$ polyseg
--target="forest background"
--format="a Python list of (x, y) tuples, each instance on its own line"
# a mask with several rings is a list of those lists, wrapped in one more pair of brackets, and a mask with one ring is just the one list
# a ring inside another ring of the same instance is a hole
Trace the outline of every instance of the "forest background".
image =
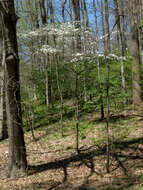
[[(114, 164), (119, 166), (118, 175), (122, 171), (125, 176), (128, 176), (127, 171), (131, 166), (132, 158), (129, 159), (131, 163), (126, 163), (122, 155), (118, 154), (119, 150), (131, 154), (130, 149), (127, 145), (137, 146), (133, 154), (141, 154), (138, 158), (135, 165), (139, 165), (138, 161), (142, 158), (142, 150), (137, 148), (142, 145), (141, 127), (142, 123), (143, 89), (143, 6), (142, 0), (62, 0), (58, 1), (54, 0), (19, 0), (11, 1), (0, 1), (0, 23), (1, 27), (0, 32), (0, 42), (1, 46), (0, 53), (0, 64), (1, 68), (0, 73), (0, 136), (3, 147), (7, 146), (7, 137), (9, 137), (9, 147), (8, 166), (6, 172), (8, 177), (17, 177), (39, 172), (46, 162), (53, 158), (47, 158), (50, 150), (55, 146), (55, 154), (59, 141), (61, 148), (61, 154), (66, 150), (67, 154), (71, 159), (70, 163), (73, 162), (71, 153), (75, 154), (75, 160), (80, 161), (90, 170), (91, 174), (86, 178), (97, 178), (93, 174), (99, 175), (94, 170), (94, 165), (96, 161), (96, 156), (103, 156), (99, 163), (105, 167), (99, 169), (102, 175), (108, 174), (108, 180), (111, 176), (113, 182), (115, 181)], [(33, 154), (44, 154), (46, 159), (42, 158), (41, 165), (34, 164), (31, 160)], [(63, 162), (64, 177), (63, 182), (67, 181), (67, 163)], [(143, 177), (141, 175), (131, 177), (137, 181)], [(44, 151), (40, 144), (41, 142), (45, 144)], [(101, 178), (97, 181), (100, 185)], [(54, 155), (60, 159), (59, 155)], [(54, 163), (56, 168), (58, 163)], [(53, 188), (59, 188), (58, 185)], [(127, 146), (126, 151), (124, 146)], [(48, 149), (45, 153), (45, 148)], [(24, 134), (26, 138), (24, 141)]]

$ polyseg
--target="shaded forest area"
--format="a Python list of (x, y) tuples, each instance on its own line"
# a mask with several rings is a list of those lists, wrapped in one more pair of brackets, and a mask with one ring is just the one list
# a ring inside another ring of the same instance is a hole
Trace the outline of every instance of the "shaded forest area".
[(1, 1), (0, 0), (0, 161), (0, 189), (5, 190), (9, 189), (14, 190), (22, 189), (29, 190), (136, 190), (143, 190), (143, 184), (143, 113), (143, 0), (15, 0)]

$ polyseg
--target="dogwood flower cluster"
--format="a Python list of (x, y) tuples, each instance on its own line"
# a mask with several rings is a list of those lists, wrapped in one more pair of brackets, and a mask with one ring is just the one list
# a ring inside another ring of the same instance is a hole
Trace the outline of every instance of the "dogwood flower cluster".
[(87, 54), (83, 52), (84, 53), (80, 53), (72, 54), (72, 59), (69, 61), (72, 63), (84, 61), (88, 61), (91, 60), (92, 57), (93, 59), (93, 55), (91, 54)]
[[(91, 28), (77, 27), (79, 23), (77, 22), (65, 22), (67, 23), (57, 24), (48, 24), (38, 29), (31, 31), (30, 31), (23, 33), (19, 33), (18, 36), (21, 39), (30, 39), (35, 40), (35, 38), (41, 39), (41, 42), (44, 43), (43, 39), (47, 36), (51, 39), (55, 38), (57, 43), (56, 47), (53, 48), (52, 46), (48, 45), (42, 45), (42, 47), (37, 50), (36, 53), (51, 54), (56, 54), (57, 52), (61, 52), (62, 48), (67, 51), (68, 53), (64, 55), (69, 57), (69, 53), (71, 48), (72, 43), (77, 44), (77, 42), (78, 35), (81, 41), (82, 51), (81, 53), (72, 54), (70, 61), (72, 63), (88, 60), (88, 61), (93, 59), (93, 57), (102, 57), (107, 58), (113, 60), (124, 60), (127, 58), (118, 56), (115, 54), (110, 54), (105, 56), (103, 52), (100, 47), (104, 43), (102, 43), (108, 36), (108, 34), (101, 36), (100, 35), (95, 37), (95, 32), (94, 30), (93, 32)], [(117, 31), (112, 31), (110, 34), (110, 39), (114, 39), (114, 36), (119, 32)], [(102, 52), (97, 52), (97, 46), (101, 51)]]
[(52, 24), (44, 25), (46, 26), (39, 28), (41, 29), (37, 29), (33, 31), (29, 31), (24, 33), (19, 33), (18, 36), (20, 38), (29, 38), (41, 36), (49, 35), (62, 36), (67, 36), (77, 33), (79, 33), (81, 29), (80, 28), (76, 28), (75, 26), (77, 22), (72, 22), (74, 23), (66, 22), (68, 23), (64, 23), (57, 25)]
[(126, 58), (125, 56), (121, 57), (123, 56), (118, 56), (115, 54), (111, 53), (105, 56), (104, 53), (98, 52), (96, 52), (96, 56), (101, 57), (112, 60), (119, 60), (117, 61), (122, 60), (124, 60), (125, 62)]
[(58, 49), (52, 47), (48, 45), (43, 45), (41, 49), (40, 48), (40, 52), (44, 53), (45, 54), (56, 54), (58, 51), (59, 53)]

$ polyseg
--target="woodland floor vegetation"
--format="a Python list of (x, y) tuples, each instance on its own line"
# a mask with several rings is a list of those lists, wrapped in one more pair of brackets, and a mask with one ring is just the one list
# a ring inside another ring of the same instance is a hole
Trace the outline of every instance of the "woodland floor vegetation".
[[(25, 140), (27, 149), (28, 169), (28, 175), (17, 179), (13, 178), (5, 178), (5, 168), (7, 164), (8, 154), (8, 140), (1, 141), (0, 146), (0, 189), (14, 189), (39, 190), (46, 189), (48, 190), (53, 189), (78, 190), (82, 189), (93, 190), (122, 190), (139, 190), (143, 188), (143, 166), (142, 162), (143, 156), (143, 120), (142, 111), (137, 108), (129, 106), (124, 110), (117, 113), (114, 109), (111, 113), (110, 122), (111, 145), (110, 158), (110, 174), (106, 173), (105, 163), (106, 159), (106, 148), (105, 144), (106, 140), (105, 132), (105, 121), (101, 121), (98, 111), (90, 113), (84, 113), (80, 124), (79, 139), (80, 154), (77, 154), (75, 150), (75, 134), (74, 136), (75, 125), (71, 109), (68, 109), (68, 104), (67, 107), (67, 115), (65, 115), (63, 124), (64, 128), (64, 137), (61, 138), (59, 126), (59, 118), (55, 119), (55, 117), (57, 110), (50, 110), (56, 113), (50, 115), (43, 105), (39, 105), (34, 123), (34, 132), (35, 140), (32, 139), (31, 131), (25, 132)], [(72, 103), (67, 100), (67, 104)]]
[(90, 190), (143, 190), (143, 185), (143, 72), (143, 0), (18, 0), (0, 0), (0, 162), (0, 189), (5, 190)]

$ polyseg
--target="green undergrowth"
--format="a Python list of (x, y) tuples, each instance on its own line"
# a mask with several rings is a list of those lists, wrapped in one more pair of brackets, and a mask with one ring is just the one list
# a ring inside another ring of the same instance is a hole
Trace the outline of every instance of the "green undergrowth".
[[(41, 104), (34, 105), (33, 115), (34, 114), (33, 124), (34, 133), (37, 138), (37, 141), (41, 142), (46, 145), (47, 145), (49, 150), (55, 148), (61, 151), (66, 151), (75, 150), (76, 138), (76, 126), (75, 107), (66, 105), (63, 110), (63, 136), (61, 135), (60, 122), (60, 105), (58, 102), (53, 108), (49, 108), (45, 105)], [(142, 143), (143, 139), (142, 133), (137, 132), (143, 127), (140, 121), (141, 117), (135, 115), (141, 115), (137, 113), (137, 109), (133, 109), (132, 106), (128, 106), (125, 110), (125, 108), (120, 111), (116, 112), (115, 108), (111, 108), (111, 112), (109, 123), (109, 131), (110, 149), (113, 153), (122, 151), (128, 144), (131, 148), (136, 150), (138, 147), (138, 145)], [(84, 110), (82, 105), (80, 106), (79, 115), (80, 113), (79, 126), (79, 147), (96, 147), (99, 149), (93, 152), (93, 157), (101, 154), (102, 150), (106, 150), (106, 142), (107, 138), (106, 133), (106, 119), (102, 120), (100, 118), (100, 110), (93, 109), (94, 104), (89, 103), (88, 107), (89, 109), (87, 112)], [(31, 128), (26, 125), (26, 113), (24, 116), (24, 125), (25, 131), (29, 131), (28, 133), (31, 135), (31, 132), (27, 128)], [(68, 142), (66, 146), (65, 142), (69, 140), (68, 137), (72, 139), (72, 143)], [(91, 112), (89, 110), (91, 107)]]
[[(29, 125), (33, 125), (34, 132), (39, 131), (44, 131), (44, 135), (38, 138), (39, 140), (43, 137), (43, 142), (50, 142), (50, 138), (52, 137), (56, 139), (64, 138), (69, 136), (75, 134), (76, 128), (75, 112), (74, 107), (70, 107), (65, 105), (63, 109), (63, 137), (61, 136), (60, 129), (60, 105), (58, 104), (53, 107), (54, 108), (49, 108), (45, 105), (33, 102), (31, 107), (34, 107), (33, 112), (34, 117), (33, 118), (33, 124), (32, 122), (27, 125), (26, 119), (26, 113), (24, 113), (23, 121), (25, 131), (29, 130), (31, 129)], [(100, 112), (95, 110), (93, 111), (94, 104), (89, 103), (89, 110), (92, 106), (91, 111), (84, 112), (86, 111), (84, 109), (80, 109), (79, 135), (80, 140), (88, 139), (89, 146), (92, 145), (102, 145), (106, 144), (106, 118), (102, 122), (100, 119)], [(112, 113), (110, 118), (109, 125), (110, 140), (112, 143), (114, 148), (121, 148), (123, 145), (119, 143), (125, 141), (129, 141), (134, 137), (130, 137), (131, 132), (140, 129), (139, 117), (124, 115), (120, 112), (116, 113), (114, 109), (111, 110)], [(128, 106), (127, 109), (131, 110), (133, 108)], [(114, 142), (119, 142), (117, 143), (114, 144)]]
[[(76, 119), (75, 121), (74, 107), (70, 108), (66, 106), (64, 115), (63, 120), (63, 131), (64, 135), (62, 138), (60, 131), (60, 108), (58, 104), (56, 108), (47, 108), (46, 105), (38, 104), (34, 109), (34, 119), (33, 123), (34, 129), (34, 133), (37, 138), (37, 142), (47, 145), (48, 151), (55, 149), (61, 152), (66, 150), (67, 154), (71, 151), (75, 151), (75, 133)], [(111, 154), (117, 154), (120, 161), (124, 160), (121, 156), (126, 156), (125, 152), (129, 154), (124, 159), (130, 160), (130, 156), (131, 151), (135, 152), (143, 142), (143, 133), (137, 131), (142, 129), (142, 118), (140, 117), (141, 113), (136, 113), (138, 110), (134, 110), (132, 114), (132, 107), (128, 107), (127, 114), (124, 114), (125, 109), (121, 112), (112, 112), (109, 122), (110, 144), (110, 148)], [(82, 114), (81, 109), (80, 111), (79, 134), (79, 140), (80, 142), (79, 147), (82, 147), (82, 143), (85, 139), (87, 143), (87, 147), (97, 147), (93, 150), (91, 150), (91, 156), (96, 159), (98, 156), (106, 154), (106, 138), (107, 140), (106, 131), (106, 120), (100, 120), (100, 112), (98, 111), (91, 112)], [(122, 179), (118, 179), (111, 185), (106, 185), (103, 187), (94, 188), (100, 190), (143, 190), (143, 176), (138, 177), (138, 184), (136, 184), (136, 179), (130, 179), (130, 176), (127, 176), (126, 182), (123, 186)], [(26, 119), (26, 113), (24, 113), (23, 118), (24, 123), (25, 133), (31, 136), (31, 132), (27, 130)], [(134, 171), (143, 169), (142, 163), (138, 162), (133, 167)], [(73, 137), (73, 144), (67, 144), (65, 147), (66, 140), (63, 138), (67, 138)], [(32, 162), (36, 161), (34, 156)], [(8, 141), (2, 141), (1, 143), (5, 143)], [(104, 155), (101, 159), (105, 159)], [(90, 187), (89, 190), (93, 190)], [(131, 114), (128, 114), (129, 111)], [(54, 145), (53, 140), (55, 143)], [(128, 147), (128, 149), (125, 148)]]

